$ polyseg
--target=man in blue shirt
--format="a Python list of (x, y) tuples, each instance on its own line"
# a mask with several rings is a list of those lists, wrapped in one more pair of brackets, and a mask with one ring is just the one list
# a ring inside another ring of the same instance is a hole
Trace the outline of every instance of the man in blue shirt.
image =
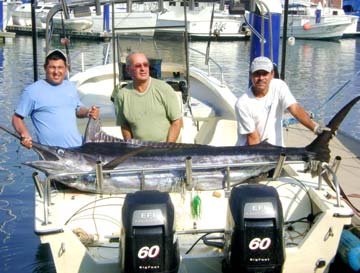
[(12, 119), (13, 126), (21, 137), (21, 144), (28, 148), (32, 148), (32, 139), (27, 129), (23, 120), (26, 117), (30, 117), (34, 126), (38, 142), (45, 145), (62, 147), (64, 148), (80, 146), (82, 143), (82, 137), (78, 130), (76, 118), (83, 118), (90, 117), (96, 119), (99, 117), (99, 109), (94, 106), (88, 109), (83, 105), (78, 96), (75, 86), (69, 81), (64, 79), (66, 78), (68, 67), (66, 55), (60, 50), (56, 49), (48, 53), (45, 62), (44, 67), (46, 74), (46, 79), (37, 81), (25, 88), (21, 96)]

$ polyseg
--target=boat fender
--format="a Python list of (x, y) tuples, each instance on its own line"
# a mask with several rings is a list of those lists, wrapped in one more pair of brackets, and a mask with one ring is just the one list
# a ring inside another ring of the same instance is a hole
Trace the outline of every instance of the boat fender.
[(303, 29), (306, 30), (306, 31), (311, 29), (312, 27), (310, 23), (308, 22), (303, 25)]
[(292, 36), (288, 38), (288, 45), (290, 46), (294, 46), (295, 44), (295, 37)]
[(360, 270), (360, 239), (350, 231), (348, 230), (343, 230), (340, 240), (339, 248), (338, 249), (338, 253), (344, 263), (348, 264), (356, 273)]

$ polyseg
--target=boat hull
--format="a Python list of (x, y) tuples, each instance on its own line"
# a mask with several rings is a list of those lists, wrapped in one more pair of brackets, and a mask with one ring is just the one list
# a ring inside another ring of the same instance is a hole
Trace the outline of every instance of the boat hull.
[[(304, 24), (296, 21), (291, 22), (291, 19), (289, 20), (287, 36), (290, 37), (294, 37), (300, 39), (314, 39), (321, 40), (340, 39), (342, 38), (345, 30), (350, 24), (349, 22), (345, 22), (341, 23), (342, 22), (331, 23), (331, 22), (324, 24), (311, 24), (309, 28), (304, 27)], [(281, 34), (282, 36), (282, 29)]]
[[(212, 6), (204, 6), (200, 3), (198, 7), (193, 10), (188, 10), (187, 15), (187, 32), (192, 38), (201, 39), (207, 39), (211, 38), (220, 40), (233, 39), (235, 40), (240, 39), (245, 39), (250, 37), (250, 32), (243, 27), (245, 21), (242, 15), (230, 15), (228, 10), (220, 11), (218, 5), (215, 7), (212, 27), (210, 29), (210, 24), (212, 13)], [(179, 6), (169, 6), (171, 5), (165, 7), (166, 11), (158, 15), (157, 24), (156, 22), (157, 27), (170, 27), (183, 26), (184, 24), (183, 7)], [(156, 31), (162, 33), (180, 32), (179, 28), (161, 28)]]
[[(44, 224), (44, 201), (36, 192), (35, 199), (35, 231), (40, 237), (42, 243), (49, 243), (58, 273), (67, 272), (119, 272), (119, 240), (121, 225), (121, 209), (125, 195), (102, 195), (79, 193), (69, 190), (60, 190), (51, 196), (52, 205), (48, 207), (49, 213), (48, 224)], [(324, 185), (320, 190), (313, 186), (318, 184), (317, 178), (313, 178), (307, 174), (301, 174), (302, 164), (291, 165), (292, 170), (301, 175), (295, 179), (286, 175), (278, 180), (261, 182), (267, 185), (276, 188), (280, 198), (285, 222), (292, 221), (305, 217), (313, 210), (316, 216), (312, 225), (302, 222), (295, 222), (285, 226), (285, 245), (286, 257), (282, 272), (289, 272), (296, 273), (311, 272), (316, 268), (316, 272), (327, 272), (334, 256), (340, 239), (343, 226), (351, 223), (352, 210), (345, 204), (338, 208), (335, 198), (327, 197), (334, 194), (331, 189)], [(189, 250), (196, 240), (207, 230), (219, 230), (219, 235), (226, 225), (228, 200), (226, 191), (222, 190), (195, 192), (201, 199), (201, 217), (196, 219), (192, 217), (191, 209), (189, 205), (194, 195), (191, 191), (183, 193), (169, 193), (175, 208), (176, 228), (181, 258), (181, 264), (179, 272), (221, 272), (221, 263), (224, 257), (223, 250), (205, 245), (200, 241), (190, 252)], [(301, 185), (296, 180), (301, 180)], [(82, 243), (80, 240), (82, 234)]]
[[(58, 14), (53, 18), (53, 27), (56, 29), (62, 29), (64, 24), (65, 29), (75, 31), (82, 31), (87, 30), (91, 28), (93, 24), (91, 17), (74, 18), (71, 14), (71, 18), (64, 20), (62, 15)], [(32, 26), (31, 9), (31, 3), (24, 3), (17, 7), (12, 13), (12, 24), (17, 26), (28, 27)], [(50, 10), (55, 4), (53, 3), (46, 3), (40, 2), (35, 10), (36, 26), (39, 28), (45, 28), (47, 15)]]

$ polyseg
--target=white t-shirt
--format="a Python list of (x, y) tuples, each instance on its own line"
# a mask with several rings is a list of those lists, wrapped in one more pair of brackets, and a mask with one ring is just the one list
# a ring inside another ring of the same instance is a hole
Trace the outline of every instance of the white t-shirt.
[(247, 134), (251, 133), (257, 130), (260, 136), (260, 140), (262, 141), (266, 140), (268, 143), (279, 146), (284, 146), (283, 139), (282, 121), (284, 112), (288, 107), (297, 102), (285, 82), (279, 79), (272, 79), (269, 88), (269, 92), (263, 98), (256, 98), (252, 92), (251, 87), (241, 96), (239, 98), (236, 103), (235, 108), (238, 124), (238, 138), (237, 145), (247, 145)]

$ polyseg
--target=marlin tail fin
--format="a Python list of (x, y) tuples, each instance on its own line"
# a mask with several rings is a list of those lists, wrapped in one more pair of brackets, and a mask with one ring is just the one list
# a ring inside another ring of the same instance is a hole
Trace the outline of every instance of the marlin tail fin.
[(330, 153), (329, 144), (330, 140), (335, 133), (346, 116), (353, 106), (360, 100), (360, 96), (358, 96), (353, 99), (338, 112), (331, 120), (326, 126), (332, 130), (330, 131), (326, 131), (321, 134), (311, 143), (304, 148), (307, 150), (316, 153), (315, 159), (322, 162), (330, 162)]

